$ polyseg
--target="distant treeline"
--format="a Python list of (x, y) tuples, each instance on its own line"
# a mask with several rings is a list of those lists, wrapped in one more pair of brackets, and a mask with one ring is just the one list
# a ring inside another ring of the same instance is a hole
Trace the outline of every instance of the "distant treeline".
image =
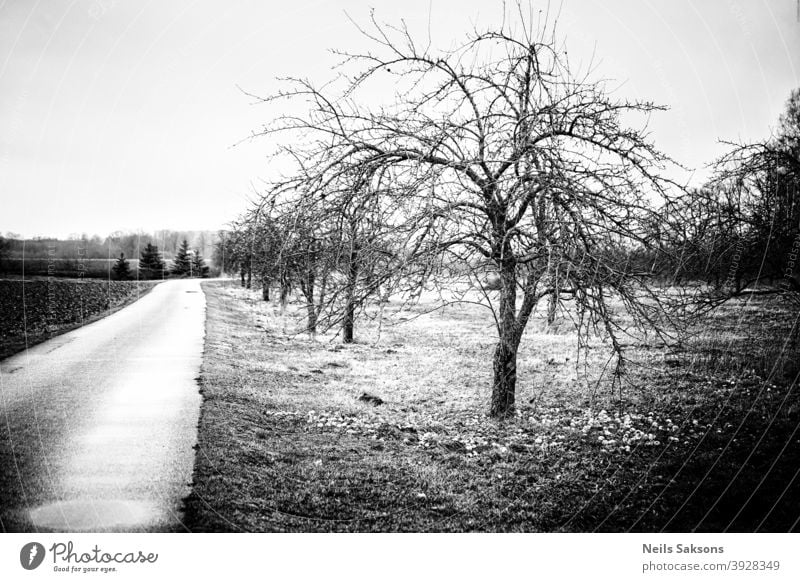
[(117, 232), (105, 237), (83, 235), (79, 237), (64, 239), (39, 237), (31, 239), (23, 239), (13, 233), (8, 233), (4, 236), (0, 236), (0, 259), (70, 259), (75, 260), (98, 259), (115, 259), (122, 252), (128, 259), (136, 259), (148, 243), (158, 246), (165, 259), (171, 260), (175, 255), (182, 241), (186, 238), (191, 248), (198, 248), (203, 256), (211, 257), (217, 235), (215, 231), (180, 231), (163, 230), (152, 233), (125, 233)]
[(105, 237), (84, 235), (68, 239), (38, 237), (31, 239), (24, 239), (12, 233), (0, 237), (0, 274), (37, 276), (103, 278), (114, 278), (113, 266), (122, 253), (128, 261), (134, 279), (142, 251), (150, 244), (157, 246), (162, 258), (167, 261), (167, 269), (176, 256), (183, 240), (187, 241), (191, 249), (197, 249), (201, 255), (212, 259), (217, 233), (210, 231), (179, 231), (164, 230), (151, 233), (114, 233)]

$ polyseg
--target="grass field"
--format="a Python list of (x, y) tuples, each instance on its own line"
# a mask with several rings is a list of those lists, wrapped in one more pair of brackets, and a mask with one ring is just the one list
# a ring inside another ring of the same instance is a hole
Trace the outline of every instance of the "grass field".
[(20, 280), (22, 279), (0, 279), (0, 355), (1, 359), (60, 334), (103, 317), (129, 304), (150, 291), (157, 282), (104, 281), (81, 279), (50, 279), (44, 278)]
[[(797, 531), (800, 453), (796, 344), (784, 343), (793, 325), (788, 308), (775, 299), (726, 304), (711, 321), (697, 322), (697, 333), (680, 354), (642, 347), (637, 350), (622, 395), (576, 373), (575, 339), (567, 330), (545, 333), (541, 321), (532, 321), (520, 354), (517, 416), (502, 423), (487, 418), (494, 336), (490, 314), (468, 304), (425, 315), (425, 304), (406, 314), (393, 314), (393, 324), (370, 322), (357, 329), (358, 343), (344, 347), (331, 337), (310, 338), (296, 332), (295, 305), (283, 316), (256, 293), (220, 283), (207, 283), (207, 334), (201, 381), (203, 397), (193, 493), (187, 501), (187, 527), (199, 531)], [(597, 338), (585, 356), (589, 372), (602, 369), (609, 353)]]

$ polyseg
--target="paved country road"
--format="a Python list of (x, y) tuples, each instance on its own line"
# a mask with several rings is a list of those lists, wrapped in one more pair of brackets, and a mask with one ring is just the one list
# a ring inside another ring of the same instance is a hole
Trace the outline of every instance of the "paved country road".
[(50, 340), (0, 362), (0, 531), (181, 531), (181, 500), (190, 492), (200, 401), (197, 379), (202, 358), (205, 318), (205, 298), (198, 280), (172, 280), (159, 284), (146, 297), (101, 320)]

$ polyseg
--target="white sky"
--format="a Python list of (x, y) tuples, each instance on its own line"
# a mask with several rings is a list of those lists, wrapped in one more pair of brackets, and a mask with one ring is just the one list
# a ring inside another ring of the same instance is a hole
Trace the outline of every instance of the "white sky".
[[(486, 0), (436, 0), (316, 2), (305, 0), (289, 2), (232, 0), (228, 2), (119, 0), (0, 1), (0, 232), (12, 231), (26, 235), (107, 234), (115, 230), (218, 229), (240, 212), (259, 177), (269, 178), (268, 144), (256, 140), (231, 147), (268, 121), (268, 109), (243, 95), (236, 86), (263, 96), (279, 88), (276, 77), (291, 75), (324, 81), (332, 77), (327, 49), (364, 46), (345, 12), (359, 22), (365, 21), (372, 5), (379, 19), (392, 22), (405, 17), (411, 29), (426, 35), (429, 21), (434, 43), (445, 47), (472, 27), (499, 20), (503, 4)], [(696, 182), (706, 175), (702, 167), (721, 152), (717, 139), (760, 139), (775, 125), (791, 89), (800, 85), (800, 9), (797, 0), (563, 0), (559, 27), (574, 63), (596, 52), (600, 74), (626, 81), (619, 93), (668, 105), (673, 109), (658, 115), (651, 127), (658, 146), (686, 165), (697, 168)]]

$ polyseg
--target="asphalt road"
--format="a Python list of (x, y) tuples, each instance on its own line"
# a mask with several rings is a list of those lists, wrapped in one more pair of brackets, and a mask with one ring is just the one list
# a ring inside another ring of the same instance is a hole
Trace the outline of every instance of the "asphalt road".
[(202, 358), (206, 301), (198, 280), (171, 280), (160, 284), (140, 300), (99, 321), (60, 336), (0, 362), (0, 531), (181, 531), (181, 500), (190, 492), (201, 395), (196, 381)]

